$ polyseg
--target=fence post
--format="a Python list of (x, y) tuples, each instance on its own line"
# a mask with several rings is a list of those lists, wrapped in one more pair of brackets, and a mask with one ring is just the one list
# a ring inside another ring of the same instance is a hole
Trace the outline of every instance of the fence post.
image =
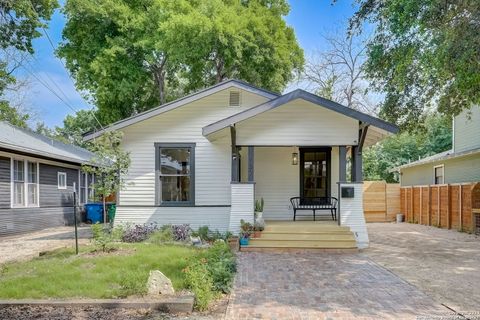
[(431, 224), (431, 198), (432, 194), (431, 187), (432, 186), (428, 185), (428, 203), (427, 218), (428, 220), (427, 225), (430, 226)]
[(410, 193), (410, 200), (411, 216), (411, 221), (414, 222), (415, 222), (414, 208), (413, 205), (414, 192), (414, 188), (415, 187), (411, 186)]
[(451, 188), (450, 184), (447, 184), (447, 229), (451, 229), (451, 192), (450, 188)]
[(423, 207), (423, 186), (421, 186), (420, 189), (420, 211), (419, 224), (422, 224)]
[(463, 212), (463, 186), (461, 183), (459, 186), (459, 230), (461, 231), (463, 228), (463, 216), (462, 218)]
[(440, 207), (441, 203), (440, 196), (440, 186), (437, 186), (437, 227), (440, 227)]

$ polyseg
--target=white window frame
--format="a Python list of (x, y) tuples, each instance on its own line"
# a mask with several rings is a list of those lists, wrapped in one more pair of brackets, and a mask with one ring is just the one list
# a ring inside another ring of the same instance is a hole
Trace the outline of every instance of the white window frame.
[[(11, 208), (36, 208), (40, 207), (40, 189), (39, 178), (40, 180), (39, 171), (39, 162), (29, 158), (15, 157), (11, 157), (10, 176), (10, 182), (11, 186), (10, 191), (11, 195), (10, 200)], [(14, 199), (14, 187), (15, 183), (14, 176), (14, 162), (16, 161), (23, 162), (23, 197), (23, 205), (15, 204)], [(28, 183), (28, 163), (36, 163), (36, 183)], [(36, 184), (36, 191), (37, 189), (36, 198), (36, 203), (30, 204), (28, 200), (28, 186), (31, 184)]]
[[(94, 185), (95, 181), (95, 175), (92, 173), (83, 172), (82, 170), (79, 170), (79, 174), (78, 179), (79, 182), (78, 187), (78, 203), (82, 205), (86, 203), (89, 203), (89, 201), (94, 199), (95, 195), (95, 189), (93, 185)], [(86, 175), (83, 182), (84, 184), (82, 187), (82, 174)], [(93, 179), (89, 185), (88, 181), (89, 183), (89, 175)], [(82, 202), (82, 192), (84, 197), (85, 202)], [(90, 190), (91, 192), (92, 197), (90, 197)]]
[[(61, 171), (57, 172), (57, 185), (58, 189), (62, 190), (66, 190), (67, 188), (67, 173), (65, 172), (59, 172)], [(63, 176), (64, 178), (65, 184), (64, 186), (60, 185), (60, 177)]]
[[(445, 184), (445, 171), (444, 164), (440, 164), (442, 165), (437, 165), (433, 167), (433, 184), (436, 185), (440, 185)], [(442, 182), (437, 184), (436, 181), (436, 169), (438, 168), (442, 168), (443, 175), (442, 176)]]

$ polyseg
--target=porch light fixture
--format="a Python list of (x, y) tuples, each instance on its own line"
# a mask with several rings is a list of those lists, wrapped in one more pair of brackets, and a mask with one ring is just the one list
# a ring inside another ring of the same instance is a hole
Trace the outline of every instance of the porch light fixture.
[(298, 165), (298, 153), (294, 152), (292, 154), (292, 165)]

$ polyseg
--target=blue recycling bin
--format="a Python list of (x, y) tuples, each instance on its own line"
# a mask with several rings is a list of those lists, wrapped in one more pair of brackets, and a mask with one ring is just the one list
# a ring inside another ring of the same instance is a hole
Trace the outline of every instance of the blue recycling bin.
[(86, 219), (88, 223), (89, 222), (93, 224), (98, 223), (102, 223), (103, 221), (103, 204), (99, 203), (87, 203), (89, 204), (85, 204), (86, 215)]

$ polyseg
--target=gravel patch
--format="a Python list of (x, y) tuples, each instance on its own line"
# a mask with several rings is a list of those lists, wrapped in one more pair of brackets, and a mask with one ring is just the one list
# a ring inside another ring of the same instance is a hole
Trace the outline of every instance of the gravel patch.
[[(9, 237), (0, 237), (0, 264), (7, 262), (27, 260), (34, 257), (38, 257), (41, 252), (54, 250), (59, 248), (70, 247), (74, 248), (75, 244), (74, 227), (56, 227), (35, 232)], [(91, 236), (90, 226), (83, 226), (78, 228), (79, 241), (79, 245), (88, 244)]]

